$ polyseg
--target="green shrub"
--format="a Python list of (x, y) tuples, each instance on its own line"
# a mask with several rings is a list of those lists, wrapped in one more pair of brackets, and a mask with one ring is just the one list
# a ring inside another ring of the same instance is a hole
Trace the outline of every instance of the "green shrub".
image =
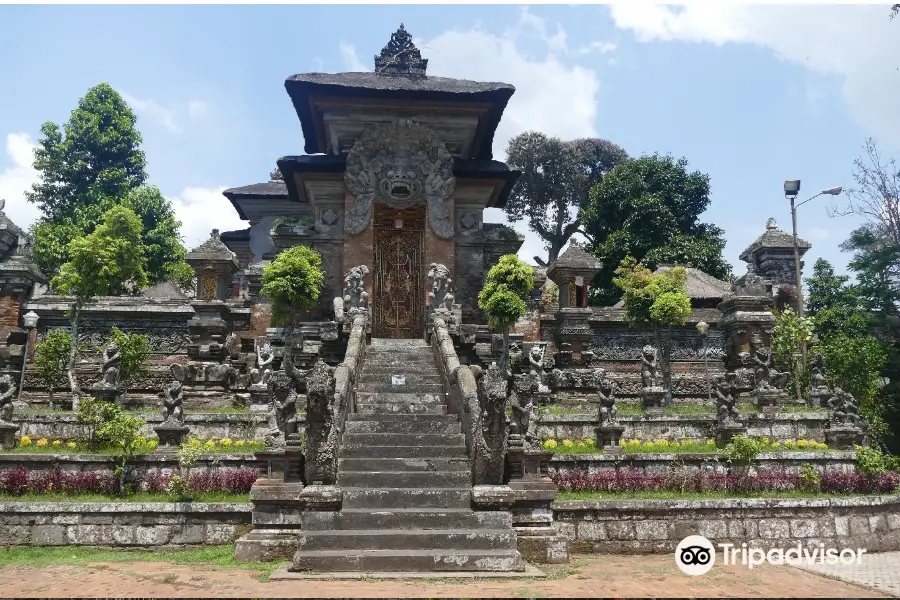
[(865, 475), (870, 478), (876, 478), (882, 476), (888, 469), (887, 458), (878, 448), (856, 446), (856, 467), (858, 472)]
[(758, 456), (765, 448), (764, 444), (759, 440), (745, 435), (737, 435), (733, 439), (724, 449), (725, 455), (728, 462), (740, 466), (748, 466), (754, 463)]
[(799, 475), (803, 483), (804, 490), (814, 492), (819, 492), (821, 485), (821, 476), (817, 469), (812, 464), (805, 464), (800, 468)]

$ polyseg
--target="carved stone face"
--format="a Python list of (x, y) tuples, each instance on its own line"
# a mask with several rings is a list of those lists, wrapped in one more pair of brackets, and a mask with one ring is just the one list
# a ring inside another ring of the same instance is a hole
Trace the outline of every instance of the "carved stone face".
[(642, 355), (650, 362), (655, 356), (655, 349), (651, 346), (647, 345), (642, 348)]
[(421, 194), (423, 184), (421, 174), (406, 153), (395, 156), (383, 179), (379, 183), (382, 193), (401, 203), (417, 197)]

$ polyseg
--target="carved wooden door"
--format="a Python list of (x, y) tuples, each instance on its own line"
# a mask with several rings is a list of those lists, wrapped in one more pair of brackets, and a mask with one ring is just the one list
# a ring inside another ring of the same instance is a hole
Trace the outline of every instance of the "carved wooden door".
[(424, 250), (425, 206), (420, 206), (399, 210), (376, 204), (374, 218), (374, 268), (373, 337), (405, 339), (420, 338), (424, 335)]

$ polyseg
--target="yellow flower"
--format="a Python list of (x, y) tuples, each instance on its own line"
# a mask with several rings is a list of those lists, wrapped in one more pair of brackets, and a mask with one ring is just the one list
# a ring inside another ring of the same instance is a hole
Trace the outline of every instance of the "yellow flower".
[(156, 449), (158, 446), (159, 441), (156, 439), (152, 439), (147, 442), (147, 446), (151, 451)]
[(573, 446), (574, 444), (572, 440), (568, 439), (564, 439), (563, 442), (562, 441), (564, 447), (569, 448)]
[(226, 437), (222, 438), (219, 442), (219, 444), (225, 447), (230, 447), (233, 443), (231, 439)]
[(558, 444), (556, 440), (552, 439), (547, 439), (543, 444), (544, 448), (550, 450), (557, 448)]
[(668, 440), (662, 439), (661, 439), (657, 441), (657, 444), (663, 447), (667, 447), (669, 444)]
[(71, 441), (66, 444), (67, 449), (68, 448), (71, 449), (75, 449), (77, 446), (76, 442), (72, 441)]
[(36, 444), (37, 446), (42, 448), (47, 446), (48, 444), (48, 440), (44, 438), (42, 438), (38, 440)]
[(792, 440), (788, 440), (784, 442), (784, 447), (788, 449), (793, 449), (795, 446), (795, 442)]
[(188, 443), (192, 446), (197, 447), (201, 446), (201, 444), (200, 440), (196, 438), (192, 438)]
[(706, 445), (715, 445), (715, 440), (711, 438), (710, 438), (706, 440)]
[(626, 447), (627, 445), (627, 441), (623, 439), (620, 439), (619, 445), (622, 447)]
[(244, 447), (245, 443), (245, 441), (243, 440), (238, 440), (233, 444), (237, 447)]
[(29, 447), (32, 445), (32, 441), (30, 437), (26, 435), (21, 437), (20, 442), (20, 446), (23, 447)]
[(582, 441), (584, 445), (587, 446), (591, 447), (595, 445), (595, 440), (591, 439), (586, 439)]
[(54, 440), (51, 445), (55, 448), (60, 448), (62, 445), (62, 441), (58, 440)]
[(147, 439), (143, 436), (139, 436), (135, 438), (135, 442), (139, 445), (143, 445), (147, 443)]
[(633, 439), (629, 441), (629, 445), (634, 446), (639, 446), (641, 442), (637, 439)]
[(763, 438), (761, 442), (765, 445), (770, 445), (771, 443), (769, 438)]
[(807, 448), (809, 444), (808, 440), (803, 439), (799, 439), (801, 440), (798, 440), (797, 445), (799, 448)]
[(677, 440), (671, 442), (671, 445), (676, 447), (681, 445), (681, 442)]
[(204, 448), (210, 450), (215, 449), (216, 445), (214, 441), (213, 440), (209, 440), (204, 444)]
[(780, 449), (782, 444), (780, 444), (782, 443), (777, 441), (772, 444), (772, 448), (775, 449)]

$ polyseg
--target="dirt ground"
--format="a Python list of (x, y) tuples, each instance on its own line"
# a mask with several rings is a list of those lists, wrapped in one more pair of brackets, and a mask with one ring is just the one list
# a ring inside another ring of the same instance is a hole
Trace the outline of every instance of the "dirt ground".
[(574, 556), (570, 565), (544, 567), (547, 579), (448, 580), (444, 579), (404, 580), (319, 580), (261, 581), (259, 572), (246, 569), (144, 562), (98, 563), (85, 566), (53, 566), (37, 568), (18, 565), (0, 568), (0, 593), (5, 597), (145, 597), (173, 598), (184, 597), (334, 597), (353, 598), (376, 597), (598, 597), (734, 597), (755, 598), (792, 597), (880, 598), (889, 596), (786, 566), (762, 566), (749, 570), (745, 567), (716, 565), (710, 573), (699, 577), (689, 577), (678, 570), (671, 555), (657, 556), (592, 556)]

